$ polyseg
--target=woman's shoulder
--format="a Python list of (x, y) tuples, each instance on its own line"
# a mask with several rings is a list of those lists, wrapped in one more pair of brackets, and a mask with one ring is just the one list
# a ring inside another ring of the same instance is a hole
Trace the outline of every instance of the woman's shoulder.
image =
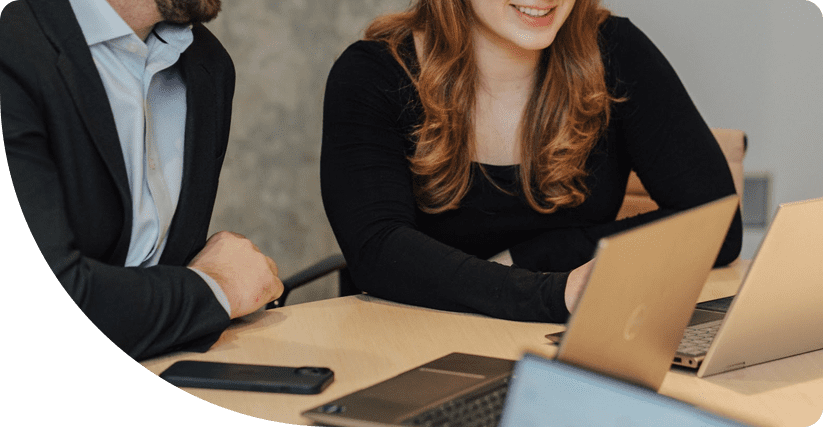
[(640, 75), (647, 77), (652, 76), (659, 71), (661, 66), (666, 64), (665, 58), (648, 36), (629, 19), (624, 17), (611, 16), (600, 26), (600, 40), (601, 50), (608, 75), (625, 80), (633, 80)]
[(414, 111), (409, 110), (411, 115), (406, 115), (408, 106), (416, 105), (416, 91), (414, 85), (405, 70), (395, 58), (387, 44), (379, 41), (361, 40), (351, 44), (336, 60), (327, 78), (324, 103), (328, 106), (334, 106), (339, 114), (346, 109), (356, 110), (364, 108), (387, 119), (393, 125), (406, 126), (406, 121), (411, 122), (416, 116)]
[(600, 26), (600, 33), (601, 39), (611, 44), (629, 44), (640, 39), (646, 38), (642, 31), (628, 18), (614, 15), (610, 15)]
[(358, 40), (347, 47), (341, 55), (341, 58), (352, 56), (367, 56), (379, 58), (382, 57), (391, 56), (387, 44), (381, 41), (373, 40)]
[(403, 68), (392, 53), (387, 43), (375, 40), (358, 40), (347, 47), (335, 62), (332, 71), (333, 74), (342, 72), (350, 75), (356, 74), (366, 78), (373, 78), (378, 76), (395, 79), (402, 77), (405, 73)]

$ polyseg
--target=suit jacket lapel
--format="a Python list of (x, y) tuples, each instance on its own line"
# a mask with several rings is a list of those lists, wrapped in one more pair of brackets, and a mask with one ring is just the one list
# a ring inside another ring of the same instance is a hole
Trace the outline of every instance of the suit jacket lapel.
[(160, 264), (180, 264), (189, 261), (185, 257), (195, 250), (195, 244), (202, 243), (204, 230), (197, 225), (201, 224), (207, 227), (212, 213), (215, 185), (210, 184), (214, 179), (215, 169), (219, 167), (215, 163), (216, 144), (219, 142), (216, 121), (222, 118), (216, 116), (220, 106), (214, 105), (216, 98), (214, 80), (209, 69), (210, 65), (190, 47), (181, 57), (178, 63), (186, 83), (187, 93), (187, 115), (185, 132), (183, 174), (179, 201), (170, 229), (168, 241)]
[[(27, 0), (37, 19), (48, 24), (42, 26), (44, 32), (59, 53), (57, 67), (63, 78), (89, 134), (108, 169), (119, 193), (125, 212), (131, 212), (131, 198), (123, 155), (112, 111), (103, 85), (80, 27), (75, 19), (66, 19), (75, 15), (67, 0)], [(116, 262), (124, 262), (128, 251), (131, 229), (131, 215), (127, 215), (119, 242), (112, 255), (112, 260)]]
[[(169, 237), (160, 264), (182, 265), (203, 242), (212, 213), (218, 174), (222, 158), (218, 152), (221, 137), (216, 121), (225, 119), (221, 113), (226, 106), (215, 105), (217, 97), (212, 61), (193, 45), (182, 54), (178, 63), (187, 87), (187, 112), (184, 148), (183, 177), (178, 205), (171, 224)], [(107, 95), (80, 27), (75, 19), (65, 19), (75, 15), (67, 0), (26, 0), (38, 20), (49, 23), (43, 26), (44, 32), (59, 53), (58, 66), (79, 113), (117, 188), (125, 212), (132, 212), (132, 202), (125, 165), (116, 126)], [(126, 215), (121, 236), (112, 254), (111, 263), (124, 263), (128, 252), (132, 223), (132, 215)]]

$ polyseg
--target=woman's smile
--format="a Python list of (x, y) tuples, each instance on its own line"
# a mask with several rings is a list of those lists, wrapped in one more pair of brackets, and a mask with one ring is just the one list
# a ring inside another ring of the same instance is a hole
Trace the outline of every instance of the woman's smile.
[(515, 5), (512, 5), (512, 7), (520, 18), (528, 25), (537, 27), (548, 26), (553, 23), (555, 14), (556, 6), (548, 8), (538, 8)]

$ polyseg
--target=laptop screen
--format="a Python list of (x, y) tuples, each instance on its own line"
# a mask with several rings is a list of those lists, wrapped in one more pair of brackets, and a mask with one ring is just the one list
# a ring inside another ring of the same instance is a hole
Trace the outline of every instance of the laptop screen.
[(548, 420), (552, 425), (571, 426), (657, 426), (666, 425), (689, 426), (738, 426), (742, 425), (704, 411), (682, 402), (664, 396), (649, 390), (559, 362), (527, 355), (516, 365), (500, 427), (519, 427), (545, 425)]

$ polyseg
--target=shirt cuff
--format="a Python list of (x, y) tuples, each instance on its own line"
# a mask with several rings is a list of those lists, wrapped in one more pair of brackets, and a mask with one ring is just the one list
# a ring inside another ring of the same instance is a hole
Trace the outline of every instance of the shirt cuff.
[(222, 289), (216, 281), (210, 276), (194, 267), (187, 267), (199, 275), (207, 284), (211, 289), (219, 303), (221, 304), (229, 316), (231, 318), (231, 310), (229, 301), (226, 295)]

